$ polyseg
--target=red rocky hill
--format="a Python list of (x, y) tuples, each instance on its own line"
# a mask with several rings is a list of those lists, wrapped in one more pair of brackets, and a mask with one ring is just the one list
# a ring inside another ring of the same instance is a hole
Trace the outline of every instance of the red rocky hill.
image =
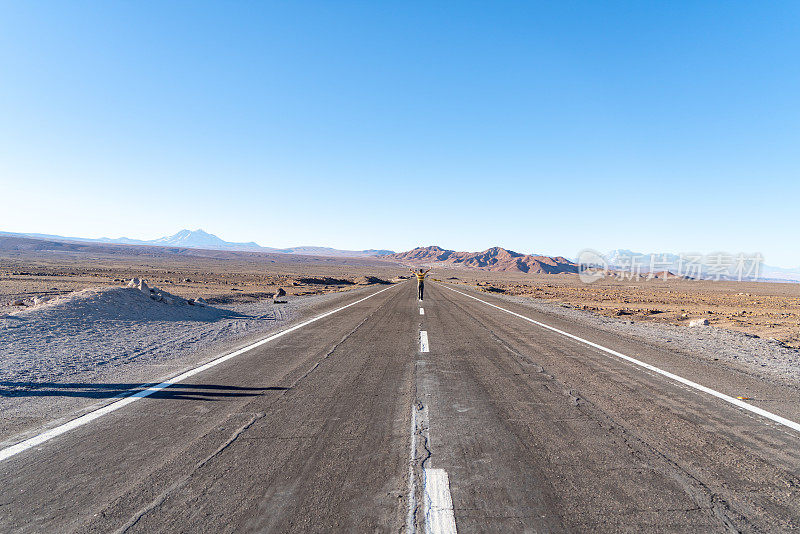
[(391, 254), (382, 257), (405, 263), (430, 264), (440, 264), (480, 269), (490, 271), (503, 271), (552, 274), (561, 273), (575, 273), (579, 270), (577, 265), (563, 257), (553, 257), (537, 255), (527, 255), (508, 250), (500, 247), (494, 247), (481, 252), (459, 252), (443, 249), (437, 246), (419, 247), (409, 251)]

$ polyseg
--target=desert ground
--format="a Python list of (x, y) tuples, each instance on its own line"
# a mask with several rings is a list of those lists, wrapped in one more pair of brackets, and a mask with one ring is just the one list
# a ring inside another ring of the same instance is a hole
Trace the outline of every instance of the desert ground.
[[(201, 250), (186, 255), (157, 250), (146, 255), (124, 253), (132, 247), (119, 247), (123, 253), (86, 253), (70, 251), (0, 251), (0, 315), (16, 311), (15, 300), (30, 306), (37, 297), (50, 298), (86, 288), (123, 286), (134, 277), (184, 298), (202, 297), (212, 304), (234, 304), (270, 299), (280, 287), (291, 297), (339, 292), (408, 275), (406, 267), (393, 262), (361, 258), (338, 258), (277, 254), (215, 253), (204, 257)], [(778, 341), (791, 348), (800, 348), (800, 283), (702, 281), (677, 278), (661, 279), (617, 279), (612, 276), (586, 285), (575, 274), (529, 274), (435, 267), (430, 276), (453, 283), (473, 285), (484, 291), (557, 303), (599, 315), (641, 322), (667, 323), (687, 327), (692, 320), (706, 318), (711, 326)]]
[[(20, 309), (11, 303), (21, 300), (24, 307), (32, 305), (34, 297), (50, 298), (89, 288), (124, 286), (131, 278), (140, 278), (157, 287), (187, 299), (201, 297), (211, 304), (226, 304), (243, 303), (272, 298), (280, 287), (290, 296), (316, 295), (347, 290), (372, 283), (380, 283), (402, 274), (402, 268), (380, 261), (356, 258), (349, 259), (278, 254), (216, 253), (221, 257), (173, 254), (165, 250), (146, 255), (47, 251), (0, 251), (0, 315)], [(125, 250), (133, 247), (118, 247)]]
[(706, 318), (711, 326), (778, 341), (789, 347), (800, 348), (800, 284), (792, 283), (718, 281), (687, 280), (679, 278), (653, 279), (640, 278), (623, 280), (610, 277), (588, 284), (581, 282), (576, 274), (535, 275), (499, 272), (468, 271), (449, 269), (436, 269), (430, 273), (439, 279), (476, 286), (483, 291), (532, 298), (561, 304), (600, 315), (640, 322), (664, 323), (687, 326), (692, 320)]

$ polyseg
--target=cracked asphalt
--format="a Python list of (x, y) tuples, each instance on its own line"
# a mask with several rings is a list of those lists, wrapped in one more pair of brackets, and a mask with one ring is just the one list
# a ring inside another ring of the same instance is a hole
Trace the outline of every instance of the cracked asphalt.
[[(800, 528), (800, 435), (742, 410), (454, 292), (437, 283), (426, 284), (425, 315), (419, 315), (415, 284), (407, 282), (223, 363), (179, 384), (182, 395), (148, 397), (0, 463), (0, 532), (399, 532), (411, 516), (416, 530), (423, 531), (421, 464), (448, 472), (456, 524), (460, 532), (544, 532), (623, 531), (676, 532), (784, 531)], [(596, 342), (726, 393), (757, 390), (754, 403), (791, 420), (800, 421), (800, 391), (643, 344), (481, 294), (480, 298)], [(196, 392), (229, 388), (247, 395), (193, 396)], [(411, 412), (416, 409), (416, 450), (410, 459)], [(430, 353), (419, 353), (419, 330), (428, 332)], [(416, 506), (408, 515), (410, 462)]]

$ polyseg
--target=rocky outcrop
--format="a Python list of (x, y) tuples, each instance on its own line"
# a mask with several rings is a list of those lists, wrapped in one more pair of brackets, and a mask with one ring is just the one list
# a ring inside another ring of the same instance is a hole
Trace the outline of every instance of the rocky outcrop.
[(187, 300), (181, 297), (172, 294), (155, 287), (149, 287), (144, 279), (134, 278), (128, 282), (127, 287), (133, 289), (140, 291), (156, 302), (161, 302), (168, 305), (193, 305), (203, 307), (207, 305), (206, 301), (202, 298), (191, 299)]

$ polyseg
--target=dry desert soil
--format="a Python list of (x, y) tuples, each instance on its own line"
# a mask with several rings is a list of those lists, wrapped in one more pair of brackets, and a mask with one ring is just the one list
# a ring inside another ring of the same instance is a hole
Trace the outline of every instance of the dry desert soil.
[(618, 317), (639, 322), (664, 323), (687, 326), (693, 319), (706, 318), (711, 326), (736, 331), (763, 338), (777, 340), (789, 347), (800, 348), (800, 284), (790, 283), (687, 280), (682, 278), (648, 279), (644, 278), (621, 280), (611, 277), (588, 284), (582, 283), (576, 274), (539, 275), (438, 269), (433, 272), (439, 279), (476, 286), (483, 291), (515, 296), (530, 297), (543, 301), (561, 304), (603, 316)]
[[(30, 306), (36, 297), (50, 298), (89, 288), (124, 286), (132, 278), (145, 279), (148, 284), (185, 298), (203, 298), (211, 304), (227, 304), (244, 303), (271, 298), (280, 287), (290, 296), (316, 295), (348, 290), (388, 280), (404, 271), (396, 265), (371, 259), (353, 258), (335, 258), (277, 254), (219, 253), (211, 251), (207, 257), (200, 251), (191, 251), (191, 255), (169, 253), (166, 249), (149, 254), (116, 254), (55, 251), (0, 251), (0, 315), (18, 310), (19, 306), (10, 305), (16, 300), (22, 300), (24, 306)], [(151, 250), (155, 247), (141, 247)]]
[[(367, 258), (338, 258), (292, 255), (158, 250), (153, 247), (119, 247), (110, 253), (88, 253), (81, 251), (58, 251), (0, 250), (0, 315), (20, 309), (10, 305), (16, 299), (30, 305), (35, 297), (52, 297), (87, 288), (120, 286), (135, 277), (184, 298), (204, 297), (210, 304), (236, 304), (272, 298), (278, 288), (283, 288), (289, 296), (316, 295), (350, 290), (371, 282), (388, 281), (407, 274), (407, 267), (392, 261)], [(603, 316), (618, 317), (639, 322), (665, 323), (688, 326), (693, 319), (706, 318), (711, 326), (778, 341), (789, 347), (800, 348), (800, 284), (764, 282), (700, 281), (677, 278), (620, 280), (611, 277), (588, 284), (581, 282), (576, 274), (540, 274), (496, 272), (435, 266), (430, 276), (447, 282), (475, 286), (484, 291), (533, 298), (539, 301), (558, 303)]]

